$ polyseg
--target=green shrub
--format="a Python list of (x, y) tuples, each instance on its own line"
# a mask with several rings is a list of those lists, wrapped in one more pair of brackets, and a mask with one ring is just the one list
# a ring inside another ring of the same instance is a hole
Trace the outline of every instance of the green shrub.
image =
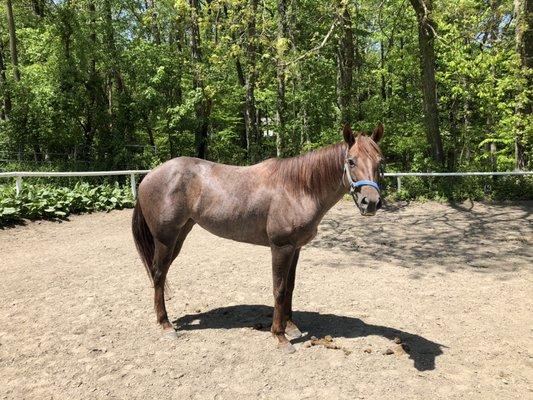
[(396, 191), (396, 178), (388, 178), (385, 193), (390, 200), (428, 200), (445, 201), (482, 200), (533, 200), (533, 176), (469, 176), (467, 177), (402, 177), (402, 187), (400, 191)]
[(56, 187), (48, 185), (26, 185), (17, 197), (13, 186), (0, 187), (0, 226), (15, 222), (23, 218), (33, 219), (50, 218), (65, 218), (69, 215), (86, 212), (105, 211), (132, 207), (134, 203), (129, 187), (122, 187), (118, 183), (93, 186), (86, 183), (76, 183), (73, 188), (63, 187)]

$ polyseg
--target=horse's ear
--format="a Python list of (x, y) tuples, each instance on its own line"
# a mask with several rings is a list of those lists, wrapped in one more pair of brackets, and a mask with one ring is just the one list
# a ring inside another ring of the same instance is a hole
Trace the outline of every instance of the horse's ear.
[(383, 124), (380, 122), (376, 127), (373, 132), (371, 137), (374, 142), (377, 143), (380, 141), (383, 136), (384, 130)]
[(343, 134), (345, 142), (347, 143), (349, 147), (353, 146), (353, 145), (355, 142), (355, 137), (349, 123), (345, 123), (343, 129)]

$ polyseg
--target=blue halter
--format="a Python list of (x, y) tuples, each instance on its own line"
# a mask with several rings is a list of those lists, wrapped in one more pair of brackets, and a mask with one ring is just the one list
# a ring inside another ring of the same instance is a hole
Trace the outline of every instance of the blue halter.
[(365, 186), (369, 186), (380, 192), (380, 188), (378, 184), (376, 182), (369, 180), (365, 180), (353, 181), (353, 179), (350, 174), (349, 169), (348, 163), (346, 160), (344, 168), (346, 176), (348, 180), (350, 188), (350, 193), (353, 197), (358, 188)]
[(350, 185), (352, 190), (365, 186), (369, 186), (375, 189), (379, 192), (380, 192), (380, 188), (378, 184), (376, 182), (368, 180), (361, 180), (354, 182), (352, 181)]

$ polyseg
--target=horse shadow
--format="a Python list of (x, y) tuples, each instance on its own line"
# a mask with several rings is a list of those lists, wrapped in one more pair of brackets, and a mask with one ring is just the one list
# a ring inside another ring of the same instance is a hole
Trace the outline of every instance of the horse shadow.
[[(410, 349), (408, 355), (414, 362), (414, 366), (418, 371), (435, 370), (435, 358), (443, 353), (442, 348), (447, 347), (429, 340), (421, 336), (390, 327), (368, 324), (357, 318), (307, 311), (294, 311), (294, 319), (302, 331), (307, 332), (306, 336), (292, 342), (299, 342), (309, 339), (311, 335), (321, 337), (328, 335), (335, 337), (355, 338), (376, 335), (392, 340), (398, 336)], [(268, 330), (271, 322), (273, 308), (265, 305), (237, 305), (227, 307), (217, 308), (201, 313), (185, 315), (174, 321), (174, 325), (180, 330), (217, 329), (231, 329), (253, 327)]]

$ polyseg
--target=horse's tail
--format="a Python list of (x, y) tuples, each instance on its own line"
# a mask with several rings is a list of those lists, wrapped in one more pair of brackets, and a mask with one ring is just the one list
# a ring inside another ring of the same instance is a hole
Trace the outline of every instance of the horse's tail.
[(132, 220), (132, 228), (133, 236), (137, 250), (144, 265), (150, 279), (153, 283), (155, 270), (153, 269), (154, 249), (155, 248), (153, 235), (150, 231), (145, 219), (138, 201), (137, 202), (134, 208)]

